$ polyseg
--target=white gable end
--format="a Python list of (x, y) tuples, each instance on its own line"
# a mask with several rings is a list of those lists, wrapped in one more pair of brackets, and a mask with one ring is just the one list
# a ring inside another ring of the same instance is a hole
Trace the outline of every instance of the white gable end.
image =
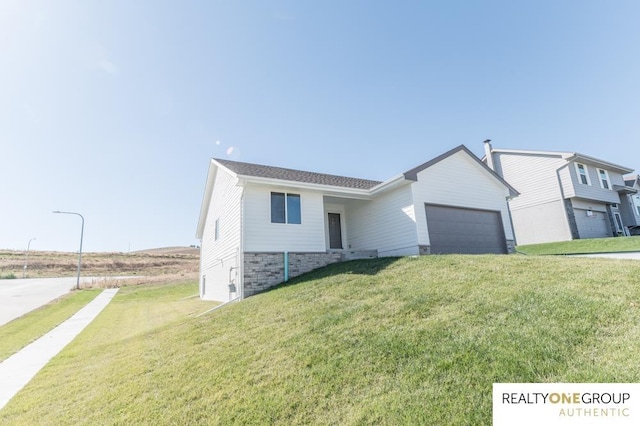
[(415, 213), (419, 244), (424, 245), (430, 245), (424, 203), (497, 211), (500, 211), (506, 239), (513, 240), (513, 233), (510, 222), (507, 199), (510, 194), (508, 188), (480, 164), (463, 151), (458, 152), (417, 173), (417, 182), (412, 184)]
[(242, 188), (237, 185), (237, 179), (232, 176), (221, 168), (214, 168), (215, 179), (204, 225), (201, 247), (201, 265), (200, 292), (203, 298), (210, 300), (226, 301), (237, 295), (228, 293), (230, 281), (240, 284), (239, 268), (241, 259), (241, 210)]

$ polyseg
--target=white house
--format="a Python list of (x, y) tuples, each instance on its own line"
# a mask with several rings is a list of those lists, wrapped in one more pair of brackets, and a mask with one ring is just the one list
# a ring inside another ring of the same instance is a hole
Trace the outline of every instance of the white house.
[(250, 296), (300, 274), (331, 263), (359, 257), (398, 256), (445, 253), (508, 253), (514, 251), (514, 240), (507, 200), (517, 195), (517, 191), (483, 163), (465, 147), (461, 145), (417, 167), (383, 182), (338, 176), (218, 159), (211, 159), (196, 236), (201, 240), (201, 261), (200, 294), (203, 299), (223, 301)]

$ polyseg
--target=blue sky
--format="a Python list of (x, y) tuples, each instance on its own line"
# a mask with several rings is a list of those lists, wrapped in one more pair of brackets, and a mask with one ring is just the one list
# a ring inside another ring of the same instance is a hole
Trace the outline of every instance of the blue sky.
[(640, 24), (640, 3), (635, 1), (400, 1), (192, 1), (0, 0), (0, 248), (24, 249), (33, 236), (32, 249), (77, 251), (80, 218), (51, 214), (53, 210), (79, 211), (86, 217), (84, 251), (126, 251), (165, 246), (197, 244), (195, 233), (209, 159), (215, 157), (381, 180), (392, 177), (463, 143), (482, 156), (482, 140), (491, 138), (495, 147), (581, 152), (640, 170)]

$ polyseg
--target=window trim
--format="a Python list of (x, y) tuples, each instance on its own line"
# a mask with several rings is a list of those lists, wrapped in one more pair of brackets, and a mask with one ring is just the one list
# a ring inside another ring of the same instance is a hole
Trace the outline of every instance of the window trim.
[[(608, 174), (608, 171), (604, 169), (600, 169), (598, 168), (597, 170), (601, 188), (604, 189), (611, 190), (612, 188), (611, 181)], [(604, 173), (605, 179), (603, 181), (603, 177), (601, 173)], [(605, 181), (606, 179), (606, 186), (608, 187), (605, 187)]]
[(632, 202), (635, 208), (637, 215), (640, 216), (640, 196), (636, 195), (634, 196), (632, 196)]
[[(575, 167), (577, 175), (578, 182), (579, 184), (591, 186), (591, 181), (589, 176), (588, 167), (586, 164), (575, 162)], [(583, 175), (580, 170), (580, 165), (583, 168), (585, 177), (587, 182), (586, 183), (582, 182), (581, 178)]]
[[(275, 224), (283, 224), (302, 225), (302, 196), (298, 193), (293, 193), (274, 191), (270, 191), (270, 223)], [(284, 221), (274, 221), (273, 200), (274, 195), (284, 195)], [(297, 215), (299, 222), (292, 222), (291, 216), (289, 212), (290, 206), (290, 199), (294, 198), (298, 198), (298, 215)]]
[(620, 233), (624, 233), (624, 223), (622, 219), (620, 212), (615, 211), (617, 212), (613, 212), (614, 219), (616, 231)]
[(214, 241), (218, 241), (220, 238), (220, 220), (221, 219), (217, 218), (214, 223)]

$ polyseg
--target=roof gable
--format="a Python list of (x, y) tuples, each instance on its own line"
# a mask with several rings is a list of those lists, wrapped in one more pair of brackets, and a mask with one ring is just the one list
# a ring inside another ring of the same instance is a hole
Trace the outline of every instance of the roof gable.
[(427, 162), (420, 165), (404, 173), (404, 177), (408, 180), (417, 181), (417, 177), (418, 173), (426, 169), (459, 152), (464, 152), (480, 166), (510, 190), (511, 196), (516, 196), (520, 193), (500, 176), (477, 157), (464, 145), (460, 145)]
[(640, 187), (640, 175), (635, 175), (637, 176), (625, 176), (624, 179), (625, 185), (629, 187), (635, 187), (637, 183), (638, 187)]
[(554, 151), (544, 151), (528, 150), (510, 149), (492, 148), (491, 153), (501, 153), (515, 155), (532, 155), (554, 157), (561, 158), (569, 162), (573, 161), (580, 162), (590, 163), (603, 168), (618, 172), (622, 174), (633, 172), (633, 169), (604, 160), (576, 152)]

